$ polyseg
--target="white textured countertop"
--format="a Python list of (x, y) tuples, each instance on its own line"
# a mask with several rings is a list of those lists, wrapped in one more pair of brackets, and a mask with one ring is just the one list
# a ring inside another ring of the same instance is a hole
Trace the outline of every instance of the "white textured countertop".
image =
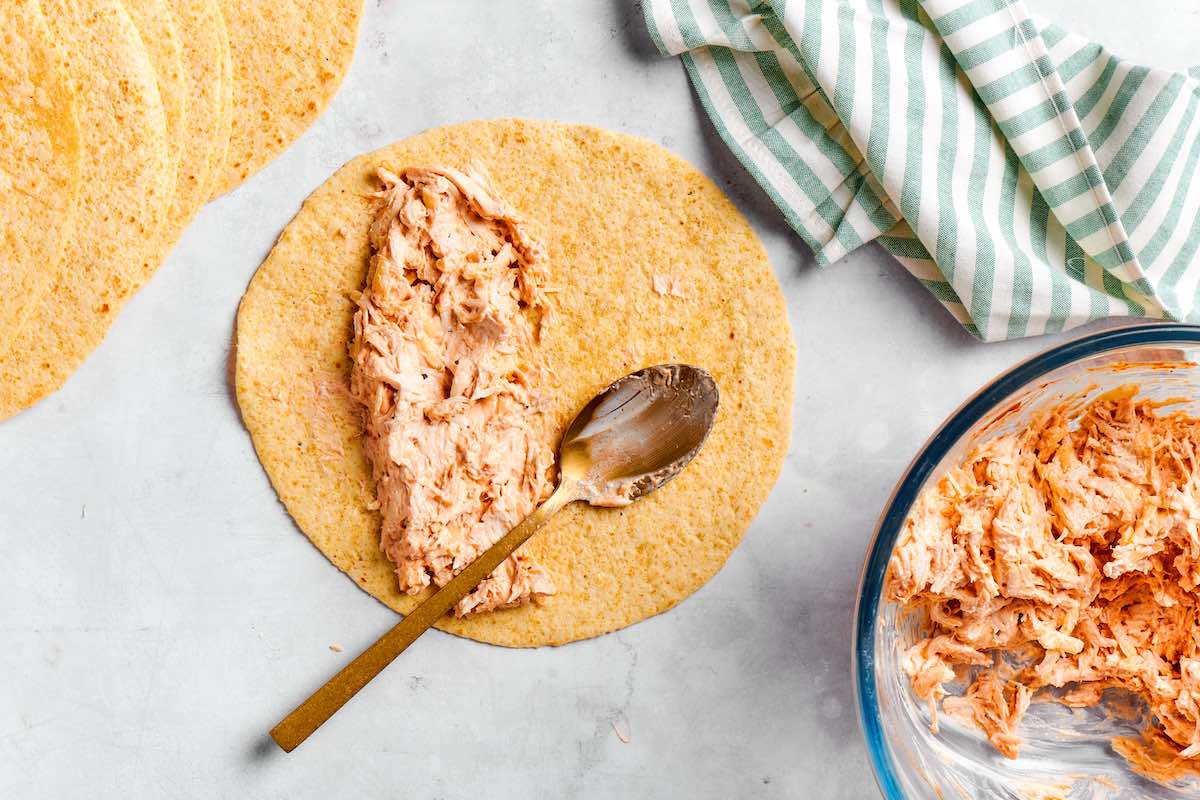
[[(634, 0), (485, 0), (436, 4), (370, 0), (353, 69), (328, 112), (294, 147), (238, 191), (205, 209), (153, 282), (129, 305), (103, 345), (62, 391), (0, 429), (0, 797), (411, 798), (869, 798), (877, 796), (854, 715), (848, 664), (850, 620), (861, 559), (881, 505), (917, 446), (962, 399), (998, 371), (1058, 339), (982, 345), (969, 338), (898, 265), (872, 246), (823, 271), (711, 131), (678, 65), (653, 51)], [(237, 300), (256, 267), (305, 195), (351, 156), (438, 124), (494, 116), (524, 116), (590, 123), (655, 139), (694, 162), (728, 192), (761, 234), (786, 293), (798, 351), (794, 441), (781, 481), (729, 564), (710, 584), (671, 612), (604, 638), (553, 649), (510, 651), (431, 632), (299, 751), (285, 756), (264, 738), (271, 724), (392, 623), (394, 616), (355, 587), (306, 542), (276, 500), (237, 415), (227, 374)], [(1033, 6), (1129, 57), (1172, 67), (1185, 66), (1200, 38), (1200, 13), (1194, 1), (1035, 0)]]

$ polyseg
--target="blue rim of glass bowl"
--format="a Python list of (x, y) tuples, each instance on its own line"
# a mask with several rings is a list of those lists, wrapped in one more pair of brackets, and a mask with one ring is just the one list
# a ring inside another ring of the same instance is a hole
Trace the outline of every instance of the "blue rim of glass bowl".
[(1200, 343), (1200, 326), (1177, 324), (1151, 323), (1096, 333), (1050, 349), (1019, 364), (996, 378), (963, 403), (929, 439), (898, 483), (880, 518), (862, 571), (854, 621), (852, 661), (857, 714), (879, 788), (887, 800), (906, 800), (887, 750), (878, 703), (874, 664), (875, 627), (885, 572), (897, 536), (920, 489), (932, 471), (958, 440), (991, 410), (1033, 381), (1061, 367), (1098, 354), (1135, 345), (1178, 343)]

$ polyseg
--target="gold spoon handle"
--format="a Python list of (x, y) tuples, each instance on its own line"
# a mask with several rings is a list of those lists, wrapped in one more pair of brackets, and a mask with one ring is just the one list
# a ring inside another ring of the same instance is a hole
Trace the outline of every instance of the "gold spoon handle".
[(428, 598), (288, 715), (270, 731), (270, 735), (284, 751), (291, 752), (347, 702), (423, 633), (456, 605), (458, 601), (474, 589), (554, 514), (567, 504), (577, 499), (574, 486), (565, 480), (545, 502), (456, 576)]

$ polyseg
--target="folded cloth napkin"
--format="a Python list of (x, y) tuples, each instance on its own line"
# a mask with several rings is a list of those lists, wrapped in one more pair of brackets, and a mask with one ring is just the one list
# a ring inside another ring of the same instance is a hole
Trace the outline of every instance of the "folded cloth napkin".
[(988, 341), (1064, 330), (1105, 316), (1138, 316), (1200, 321), (1200, 67), (1186, 74), (1130, 64), (1097, 45), (1031, 15), (1021, 0), (642, 0), (651, 36), (664, 55), (680, 54), (699, 97), (724, 141), (766, 191), (823, 265), (877, 239), (969, 330)]

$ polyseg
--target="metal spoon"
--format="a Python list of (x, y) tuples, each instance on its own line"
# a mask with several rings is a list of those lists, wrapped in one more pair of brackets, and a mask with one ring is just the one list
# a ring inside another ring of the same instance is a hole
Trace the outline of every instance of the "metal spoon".
[(556, 512), (578, 499), (595, 506), (624, 506), (665, 484), (682, 470), (700, 448), (713, 423), (719, 400), (717, 385), (707, 371), (686, 365), (670, 364), (646, 368), (617, 380), (590, 401), (579, 413), (563, 436), (559, 453), (560, 482), (554, 493), (536, 510), (425, 601), (275, 726), (269, 734), (283, 750), (290, 753), (423, 633), (488, 576)]

